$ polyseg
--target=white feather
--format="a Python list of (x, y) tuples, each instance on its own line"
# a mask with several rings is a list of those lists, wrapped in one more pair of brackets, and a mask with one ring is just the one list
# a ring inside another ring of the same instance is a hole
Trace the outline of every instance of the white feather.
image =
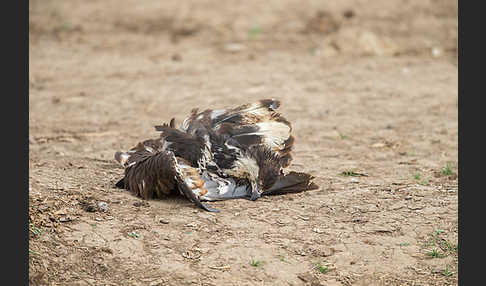
[(118, 163), (120, 163), (122, 167), (127, 167), (125, 166), (127, 162), (130, 157), (130, 155), (126, 153), (121, 153), (120, 158), (120, 162)]
[(189, 127), (189, 121), (190, 117), (186, 118), (185, 118), (181, 126), (181, 128), (183, 131), (187, 131)]
[(265, 116), (269, 114), (269, 111), (259, 103), (253, 103), (247, 108), (242, 111), (256, 116), (261, 116), (261, 117)]
[(201, 200), (213, 201), (218, 200), (222, 200), (236, 198), (240, 198), (249, 196), (249, 188), (247, 185), (237, 186), (233, 178), (224, 179), (210, 173), (204, 172), (202, 175), (202, 177), (205, 182), (204, 187), (207, 191), (205, 195), (200, 197)]
[(162, 150), (163, 151), (165, 151), (173, 142), (164, 141), (163, 143)]
[(211, 113), (210, 118), (213, 120), (218, 117), (225, 113), (226, 111), (226, 109), (220, 109), (218, 110), (213, 110)]
[(255, 159), (249, 157), (243, 156), (234, 161), (233, 166), (231, 169), (225, 169), (224, 171), (228, 174), (237, 177), (243, 177), (253, 181), (254, 179), (255, 181), (258, 176), (259, 172), (259, 168), (255, 160)]
[(138, 162), (135, 161), (133, 162), (132, 162), (126, 166), (126, 168), (130, 167), (136, 164)]
[(155, 152), (154, 149), (149, 146), (144, 146), (146, 151), (151, 152), (149, 153), (154, 153)]
[(267, 121), (254, 124), (259, 127), (259, 131), (249, 133), (241, 134), (244, 135), (258, 135), (263, 136), (264, 144), (268, 145), (273, 148), (277, 148), (281, 147), (283, 148), (282, 144), (290, 137), (290, 132), (291, 130), (289, 126), (283, 123), (275, 121)]

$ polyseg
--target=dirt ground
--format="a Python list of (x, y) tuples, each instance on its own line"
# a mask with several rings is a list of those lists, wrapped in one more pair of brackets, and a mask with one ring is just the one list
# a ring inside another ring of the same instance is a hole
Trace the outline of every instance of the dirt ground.
[[(458, 131), (457, 2), (452, 0), (326, 1), (275, 0), (267, 1), (205, 1), (30, 0), (29, 14), (29, 216), (29, 277), (32, 285), (424, 285), (457, 285), (458, 241)], [(218, 108), (251, 102), (262, 98), (276, 98), (282, 101), (281, 113), (292, 122), (296, 142), (293, 163), (288, 169), (313, 173), (320, 188), (303, 193), (261, 198), (257, 201), (239, 200), (212, 203), (221, 213), (205, 213), (183, 198), (144, 201), (113, 185), (124, 173), (112, 158), (115, 151), (128, 149), (141, 140), (158, 136), (153, 127), (175, 117), (179, 125), (192, 108)]]

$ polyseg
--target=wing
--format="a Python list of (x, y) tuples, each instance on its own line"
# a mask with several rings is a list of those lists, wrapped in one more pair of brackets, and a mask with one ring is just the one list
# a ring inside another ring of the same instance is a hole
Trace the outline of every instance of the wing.
[(204, 167), (207, 162), (211, 160), (210, 148), (208, 145), (209, 137), (199, 133), (193, 134), (187, 133), (165, 124), (163, 125), (155, 126), (156, 131), (161, 131), (160, 137), (163, 142), (162, 150), (168, 150), (174, 152), (175, 156), (183, 158), (187, 161), (194, 167)]
[(270, 99), (265, 99), (257, 102), (241, 105), (233, 108), (213, 110), (209, 109), (202, 112), (198, 112), (198, 109), (193, 109), (190, 116), (183, 121), (181, 129), (187, 132), (191, 132), (198, 123), (201, 122), (208, 127), (215, 128), (220, 124), (225, 123), (249, 124), (261, 122), (263, 118), (271, 116), (276, 109), (280, 106), (280, 102), (278, 100)]
[(140, 147), (131, 154), (126, 163), (125, 176), (122, 184), (124, 188), (145, 199), (158, 198), (164, 197), (176, 189), (189, 200), (201, 208), (215, 213), (219, 211), (206, 204), (201, 203), (199, 197), (204, 195), (208, 192), (204, 187), (204, 180), (200, 177), (198, 169), (191, 166), (189, 162), (180, 157), (176, 157), (172, 151), (166, 151), (154, 152)]
[(175, 122), (173, 117), (169, 124), (165, 123), (164, 124), (155, 126), (156, 131), (160, 131), (161, 133), (159, 138), (146, 140), (137, 144), (137, 145), (126, 152), (115, 152), (115, 158), (122, 167), (125, 167), (135, 160), (139, 160), (134, 157), (130, 162), (131, 157), (135, 152), (145, 150), (154, 153), (164, 151), (171, 151), (178, 157), (184, 158), (187, 161), (194, 167), (201, 165), (201, 160), (206, 159), (211, 156), (208, 153), (207, 142), (210, 137), (199, 134), (190, 134), (175, 128)]
[(155, 153), (163, 150), (164, 146), (163, 145), (163, 141), (159, 139), (149, 139), (138, 143), (137, 145), (126, 152), (117, 151), (114, 156), (116, 161), (124, 168), (130, 164), (138, 161), (143, 158), (145, 153), (139, 151), (146, 151), (151, 153)]
[(276, 153), (279, 158), (282, 167), (287, 167), (290, 163), (292, 159), (291, 153), (294, 141), (294, 137), (291, 135), (292, 129), (290, 122), (288, 121), (276, 111), (280, 105), (279, 100), (269, 99), (265, 99), (257, 102), (243, 105), (229, 109), (208, 110), (198, 113), (197, 109), (192, 110), (191, 115), (182, 122), (181, 130), (188, 133), (193, 134), (203, 126), (205, 127), (212, 138), (218, 136), (223, 138), (224, 142), (232, 146), (244, 149), (248, 149), (252, 146), (257, 145), (262, 145), (266, 146)]

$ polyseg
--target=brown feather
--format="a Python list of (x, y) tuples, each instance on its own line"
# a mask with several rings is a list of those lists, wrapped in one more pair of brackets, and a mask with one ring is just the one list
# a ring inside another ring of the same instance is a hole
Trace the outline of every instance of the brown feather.
[[(175, 118), (171, 119), (169, 123), (155, 126), (156, 130), (161, 132), (160, 137), (143, 141), (127, 152), (115, 152), (115, 159), (125, 167), (125, 177), (116, 184), (123, 187), (146, 199), (163, 197), (177, 190), (200, 207), (209, 211), (216, 211), (209, 206), (201, 203), (199, 197), (208, 193), (200, 173), (206, 168), (224, 176), (229, 176), (220, 170), (230, 171), (235, 161), (245, 162), (243, 166), (251, 165), (250, 171), (258, 167), (258, 175), (253, 171), (250, 177), (245, 173), (234, 172), (236, 182), (251, 180), (252, 187), (256, 182), (266, 195), (298, 192), (319, 188), (312, 181), (313, 177), (305, 173), (291, 172), (285, 175), (282, 170), (291, 164), (294, 141), (291, 123), (275, 110), (280, 107), (280, 101), (272, 99), (265, 99), (257, 102), (241, 105), (234, 108), (216, 110), (208, 109), (200, 113), (197, 108), (192, 109), (190, 116), (185, 119), (180, 129), (175, 129)], [(208, 160), (215, 160), (210, 165)]]
[(135, 195), (145, 199), (160, 198), (173, 193), (177, 190), (188, 199), (203, 209), (210, 211), (217, 212), (218, 210), (212, 208), (208, 205), (200, 202), (199, 197), (207, 193), (207, 191), (204, 187), (204, 182), (200, 176), (197, 168), (190, 167), (190, 163), (183, 159), (175, 157), (173, 152), (169, 151), (163, 151), (155, 153), (140, 148), (130, 157), (130, 161), (134, 163), (125, 169), (125, 176), (123, 179), (123, 184), (126, 189), (132, 191)]
[(198, 162), (203, 155), (203, 150), (205, 142), (204, 138), (200, 137), (195, 134), (190, 134), (166, 125), (159, 126), (155, 126), (156, 130), (161, 132), (160, 136), (162, 141), (173, 143), (166, 149), (172, 151), (173, 151), (175, 155), (184, 159), (190, 162), (191, 166), (197, 166)]

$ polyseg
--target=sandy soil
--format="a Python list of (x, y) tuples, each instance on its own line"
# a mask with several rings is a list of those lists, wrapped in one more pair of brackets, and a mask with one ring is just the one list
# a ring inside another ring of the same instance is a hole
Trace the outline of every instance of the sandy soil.
[[(30, 217), (29, 274), (31, 285), (457, 285), (458, 179), (457, 3), (451, 0), (329, 1), (194, 1), (77, 1), (30, 0), (29, 67), (30, 90), (29, 103), (29, 213)], [(179, 124), (192, 108), (220, 108), (272, 97), (282, 100), (281, 113), (292, 122), (296, 139), (294, 160), (289, 169), (313, 173), (320, 189), (299, 194), (263, 198), (257, 201), (237, 200), (213, 203), (222, 213), (206, 213), (184, 199), (144, 201), (113, 186), (123, 173), (112, 158), (115, 151), (128, 149), (141, 140), (158, 136), (152, 127), (175, 117)], [(99, 202), (106, 202), (107, 209), (97, 208)]]

